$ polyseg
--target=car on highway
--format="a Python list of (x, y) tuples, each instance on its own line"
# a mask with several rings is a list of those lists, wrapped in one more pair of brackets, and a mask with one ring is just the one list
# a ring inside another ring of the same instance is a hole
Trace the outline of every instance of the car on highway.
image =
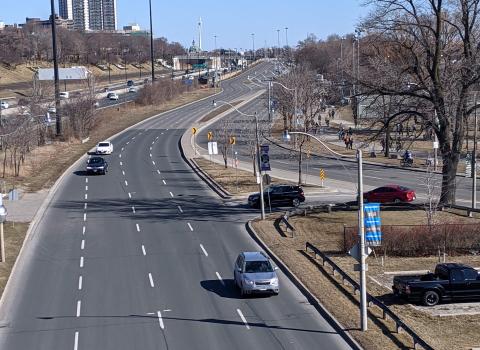
[(463, 264), (453, 263), (443, 263), (436, 266), (434, 273), (429, 273), (422, 275), (403, 275), (394, 277), (392, 290), (396, 296), (404, 297), (411, 302), (420, 302), (426, 306), (434, 306), (443, 301), (463, 301), (467, 300), (480, 299), (480, 277), (478, 271), (472, 267)]
[(113, 144), (109, 141), (103, 141), (99, 143), (98, 143), (96, 147), (96, 154), (111, 154), (113, 151)]
[(3, 109), (7, 109), (9, 108), (9, 104), (5, 101), (0, 101), (0, 108)]
[(49, 106), (47, 111), (49, 112), (47, 113), (56, 113), (56, 106), (54, 105), (50, 105), (52, 106)]
[(86, 168), (87, 174), (101, 174), (105, 175), (108, 170), (108, 164), (106, 160), (101, 157), (92, 157), (88, 159)]
[[(301, 203), (305, 201), (305, 197), (304, 192), (301, 186), (280, 184), (281, 185), (271, 185), (265, 189), (263, 194), (265, 206), (273, 206), (290, 205), (296, 207)], [(248, 203), (250, 207), (260, 207), (260, 197), (259, 192), (252, 194), (248, 197)]]
[(59, 94), (59, 98), (62, 99), (68, 99), (69, 97), (69, 92), (60, 92)]
[(134, 81), (132, 80), (128, 80), (127, 82), (127, 86), (130, 87), (134, 85)]
[(239, 289), (242, 296), (254, 293), (268, 293), (279, 294), (279, 281), (276, 271), (278, 268), (273, 266), (268, 256), (262, 252), (243, 252), (238, 255), (234, 265), (234, 282)]
[(129, 88), (128, 91), (130, 93), (135, 93), (139, 90), (135, 87), (133, 86)]
[(364, 200), (366, 202), (389, 203), (393, 203), (410, 202), (416, 199), (416, 195), (415, 191), (406, 187), (392, 184), (390, 185), (383, 186), (367, 192), (363, 194)]
[(119, 98), (118, 94), (114, 92), (111, 92), (107, 94), (107, 98), (110, 100), (118, 100)]

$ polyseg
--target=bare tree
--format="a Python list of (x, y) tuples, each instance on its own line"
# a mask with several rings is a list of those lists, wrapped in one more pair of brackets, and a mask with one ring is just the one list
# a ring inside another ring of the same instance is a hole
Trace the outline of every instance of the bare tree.
[(355, 81), (362, 86), (362, 95), (382, 95), (408, 97), (410, 102), (388, 119), (393, 120), (406, 115), (417, 115), (423, 125), (430, 127), (437, 136), (443, 162), (442, 171), (442, 180), (441, 203), (453, 203), (455, 199), (455, 177), (464, 138), (465, 120), (475, 107), (468, 106), (467, 99), (480, 78), (478, 57), (480, 52), (480, 35), (478, 23), (478, 10), (479, 0), (373, 0), (368, 2), (374, 9), (361, 26), (368, 35), (361, 41), (362, 52), (360, 72), (361, 79)]

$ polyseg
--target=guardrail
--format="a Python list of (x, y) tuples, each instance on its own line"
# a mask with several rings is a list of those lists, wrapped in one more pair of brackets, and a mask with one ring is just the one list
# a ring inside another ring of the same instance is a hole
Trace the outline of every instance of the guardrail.
[(480, 208), (473, 208), (466, 206), (462, 206), (453, 204), (449, 204), (448, 207), (452, 209), (463, 210), (465, 210), (470, 217), (470, 214), (474, 212), (475, 213), (480, 213)]
[[(381, 309), (383, 314), (383, 319), (387, 320), (388, 318), (395, 323), (396, 332), (398, 333), (402, 330), (412, 338), (414, 350), (418, 345), (427, 350), (433, 350), (433, 348), (400, 319), (397, 315), (378, 299), (367, 293), (367, 298), (368, 306), (374, 305)], [(355, 293), (360, 290), (360, 285), (346, 273), (326, 255), (316, 247), (310, 243), (306, 241), (305, 250), (308, 254), (308, 248), (315, 254), (315, 260), (319, 255), (322, 259), (322, 266), (325, 266), (326, 262), (332, 268), (334, 277), (336, 272), (342, 277), (342, 283), (348, 282), (352, 286), (354, 295)]]
[(289, 218), (289, 211), (286, 211), (285, 215), (283, 215), (280, 219), (280, 223), (278, 224), (282, 224), (282, 222), (285, 226), (286, 228), (285, 230), (287, 234), (289, 229), (291, 232), (291, 237), (293, 238), (295, 230), (295, 228), (290, 224), (288, 220)]

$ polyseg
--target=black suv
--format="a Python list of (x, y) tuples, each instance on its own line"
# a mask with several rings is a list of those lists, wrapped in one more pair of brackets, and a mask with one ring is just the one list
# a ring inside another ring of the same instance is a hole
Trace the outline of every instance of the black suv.
[(87, 173), (101, 174), (105, 175), (108, 170), (108, 163), (101, 157), (92, 157), (87, 161), (87, 165), (86, 169)]
[[(304, 191), (300, 186), (288, 185), (271, 185), (264, 190), (264, 201), (266, 206), (273, 205), (291, 205), (296, 207), (301, 203), (305, 201)], [(259, 207), (260, 203), (260, 198), (259, 193), (254, 193), (248, 197), (248, 204), (252, 207)]]

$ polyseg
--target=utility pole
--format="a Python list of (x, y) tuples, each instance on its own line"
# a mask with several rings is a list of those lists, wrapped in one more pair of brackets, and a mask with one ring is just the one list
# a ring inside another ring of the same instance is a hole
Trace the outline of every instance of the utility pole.
[(366, 276), (366, 260), (367, 256), (365, 250), (364, 212), (363, 193), (363, 174), (362, 151), (359, 149), (357, 149), (358, 173), (358, 228), (359, 232), (358, 233), (360, 241), (360, 285), (360, 307), (361, 329), (362, 331), (366, 331), (368, 327), (367, 323), (367, 319)]
[(270, 80), (268, 83), (268, 115), (269, 121), (270, 123), (272, 119), (271, 112), (271, 91), (272, 83)]
[(253, 33), (251, 34), (252, 38), (252, 48), (253, 60), (252, 62), (256, 61), (255, 60), (255, 34)]
[(261, 219), (264, 220), (265, 218), (264, 195), (263, 197), (263, 181), (261, 168), (260, 151), (259, 141), (258, 128), (258, 119), (256, 111), (254, 114), (255, 122), (256, 145), (257, 151), (257, 162), (259, 181), (260, 202), (261, 208)]
[(51, 10), (52, 44), (53, 53), (54, 69), (54, 77), (55, 95), (56, 117), (56, 136), (62, 136), (62, 127), (59, 94), (60, 94), (59, 81), (58, 61), (57, 56), (56, 30), (55, 11), (55, 7), (54, 0), (51, 0)]
[(280, 34), (280, 29), (277, 29), (277, 45), (278, 49), (277, 54), (277, 59), (280, 55), (280, 36), (279, 32)]
[(154, 49), (153, 32), (152, 13), (152, 9), (151, 0), (149, 0), (149, 4), (150, 22), (150, 46), (151, 66), (151, 74), (152, 84), (155, 79), (154, 57)]
[[(477, 131), (478, 127), (477, 122), (477, 108), (476, 110), (477, 102), (477, 94), (475, 91), (474, 100), (474, 105), (475, 109), (474, 114), (474, 138), (473, 142), (472, 159), (472, 163), (471, 167), (472, 171), (472, 209), (476, 209), (476, 189), (477, 185), (476, 176), (476, 160), (477, 138)], [(470, 215), (474, 215), (471, 212)]]

